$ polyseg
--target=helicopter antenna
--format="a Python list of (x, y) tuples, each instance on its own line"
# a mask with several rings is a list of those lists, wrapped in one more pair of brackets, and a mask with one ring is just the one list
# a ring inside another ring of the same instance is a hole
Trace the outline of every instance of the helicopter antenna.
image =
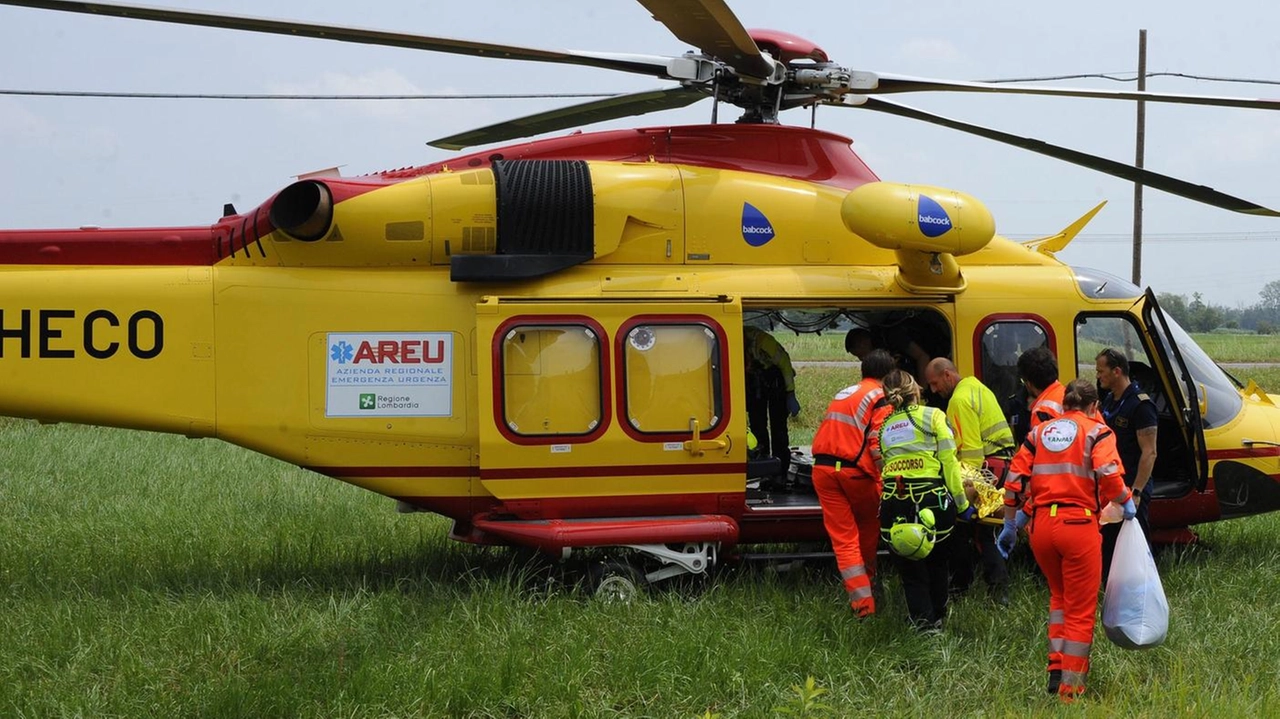
[(721, 73), (717, 68), (713, 78), (712, 91), (713, 105), (712, 103), (711, 122), (712, 125), (717, 124), (718, 112), (718, 106), (720, 101), (719, 92), (719, 85)]
[(816, 114), (818, 106), (816, 102), (811, 105), (811, 129), (816, 129)]

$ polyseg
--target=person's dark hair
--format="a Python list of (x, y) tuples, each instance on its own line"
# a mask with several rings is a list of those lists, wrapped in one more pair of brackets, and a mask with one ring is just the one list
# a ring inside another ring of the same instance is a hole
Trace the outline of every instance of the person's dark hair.
[(855, 341), (859, 338), (865, 337), (868, 342), (872, 341), (872, 335), (868, 330), (855, 327), (847, 332), (844, 343), (846, 353), (853, 354)]
[(1024, 353), (1018, 358), (1017, 365), (1019, 377), (1023, 380), (1031, 383), (1042, 391), (1058, 380), (1059, 375), (1057, 361), (1053, 354), (1044, 346), (1031, 349)]
[(1064, 410), (1083, 410), (1098, 402), (1099, 398), (1098, 390), (1093, 382), (1082, 378), (1078, 378), (1067, 383), (1063, 404)]
[(868, 353), (861, 363), (861, 372), (863, 377), (880, 380), (884, 378), (895, 369), (895, 362), (892, 356), (886, 351), (879, 348)]
[(899, 369), (894, 369), (885, 376), (883, 382), (886, 400), (897, 410), (913, 405), (919, 405), (922, 389), (911, 374)]
[(1129, 361), (1123, 353), (1109, 347), (1102, 350), (1094, 359), (1103, 359), (1108, 367), (1114, 369), (1118, 368), (1123, 376), (1128, 377), (1130, 373)]

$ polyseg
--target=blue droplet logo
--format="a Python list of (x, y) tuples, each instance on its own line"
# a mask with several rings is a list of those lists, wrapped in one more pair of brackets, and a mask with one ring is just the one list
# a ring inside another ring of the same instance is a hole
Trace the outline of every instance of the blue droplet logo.
[(937, 237), (952, 229), (952, 222), (949, 216), (940, 204), (924, 194), (920, 194), (918, 198), (918, 226), (922, 234), (930, 238)]
[(775, 232), (770, 222), (760, 210), (748, 203), (744, 202), (742, 213), (742, 237), (750, 245), (754, 247), (762, 246), (775, 237)]

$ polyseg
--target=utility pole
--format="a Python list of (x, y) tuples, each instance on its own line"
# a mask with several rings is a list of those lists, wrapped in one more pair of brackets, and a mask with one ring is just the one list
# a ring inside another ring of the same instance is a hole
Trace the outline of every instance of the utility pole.
[[(1133, 209), (1134, 213), (1133, 226), (1132, 282), (1141, 288), (1142, 228), (1143, 204), (1143, 184), (1135, 181)], [(1144, 168), (1145, 139), (1145, 101), (1139, 100), (1137, 104), (1135, 166), (1140, 169)], [(1146, 65), (1147, 29), (1140, 29), (1139, 35), (1137, 90), (1146, 91), (1147, 63)]]

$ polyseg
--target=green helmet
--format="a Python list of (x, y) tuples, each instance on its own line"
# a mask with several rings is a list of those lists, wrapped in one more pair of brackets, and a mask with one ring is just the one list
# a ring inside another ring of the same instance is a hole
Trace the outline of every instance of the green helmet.
[(907, 559), (919, 560), (928, 556), (934, 547), (935, 533), (932, 528), (919, 523), (902, 523), (893, 525), (890, 531), (889, 542), (891, 548), (894, 553)]

